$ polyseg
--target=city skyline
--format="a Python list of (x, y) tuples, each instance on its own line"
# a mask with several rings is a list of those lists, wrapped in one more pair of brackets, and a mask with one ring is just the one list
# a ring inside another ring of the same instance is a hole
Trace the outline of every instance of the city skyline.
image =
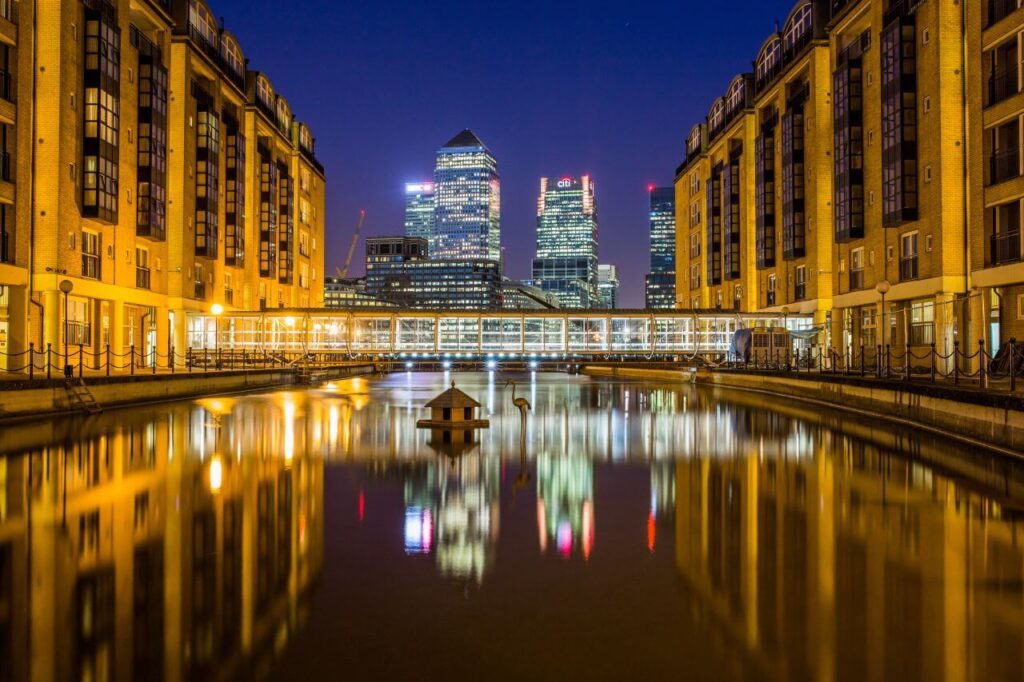
[[(273, 5), (225, 0), (216, 3), (217, 13), (227, 16), (254, 63), (281, 62), (274, 83), (288, 90), (291, 103), (305, 114), (317, 136), (317, 152), (327, 168), (331, 191), (328, 200), (327, 271), (343, 263), (361, 208), (369, 217), (362, 237), (395, 234), (402, 226), (404, 183), (430, 180), (435, 162), (430, 150), (466, 126), (478, 133), (501, 162), (504, 247), (510, 277), (529, 278), (538, 177), (560, 170), (591, 174), (602, 183), (602, 249), (617, 255), (624, 305), (641, 308), (647, 264), (647, 185), (669, 185), (683, 154), (686, 123), (704, 114), (729, 77), (751, 67), (750, 46), (763, 40), (765, 26), (785, 19), (792, 2), (742, 3), (742, 12), (731, 13), (728, 40), (705, 27), (727, 17), (721, 6), (652, 2), (641, 8), (603, 3), (584, 14), (565, 6), (545, 6), (545, 20), (539, 28), (528, 13), (514, 6), (447, 3), (430, 8), (403, 2), (365, 7), (315, 0), (296, 12), (281, 12)], [(284, 47), (259, 40), (266, 35), (294, 36)], [(338, 26), (359, 27), (337, 40)], [(442, 64), (443, 68), (423, 68), (427, 58)], [(362, 274), (362, 263), (355, 263), (351, 276)], [(330, 73), (330, 87), (324, 87), (323, 72)], [(480, 25), (501, 27), (482, 34)]]

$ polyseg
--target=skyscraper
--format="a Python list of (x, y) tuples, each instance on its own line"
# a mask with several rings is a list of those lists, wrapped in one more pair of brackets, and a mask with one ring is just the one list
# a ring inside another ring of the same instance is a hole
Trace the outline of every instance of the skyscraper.
[(405, 191), (405, 236), (410, 237), (416, 237), (432, 241), (434, 234), (435, 212), (435, 185), (431, 182), (423, 183), (407, 183)]
[(542, 178), (537, 213), (537, 247), (532, 269), (533, 284), (557, 296), (562, 307), (579, 308), (595, 307), (598, 301), (597, 282), (597, 261), (598, 227), (594, 183), (588, 175), (580, 177)]
[(675, 308), (675, 252), (676, 246), (675, 191), (673, 187), (656, 188), (652, 186), (650, 190), (650, 273), (646, 276), (645, 287), (646, 308)]
[(598, 297), (599, 303), (596, 307), (607, 309), (618, 309), (618, 298), (619, 280), (617, 274), (617, 267), (612, 264), (598, 264)]
[(472, 131), (466, 129), (443, 146), (437, 153), (435, 173), (435, 195), (434, 238), (430, 243), (431, 257), (440, 260), (458, 260), (483, 259), (500, 262), (500, 180), (495, 157)]

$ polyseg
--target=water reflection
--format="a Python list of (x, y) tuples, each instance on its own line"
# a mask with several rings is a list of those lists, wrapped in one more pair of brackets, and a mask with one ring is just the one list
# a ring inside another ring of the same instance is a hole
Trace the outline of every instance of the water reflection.
[[(342, 669), (373, 678), (425, 678), (431, 669), (455, 678), (523, 678), (542, 666), (550, 676), (663, 677), (684, 668), (706, 679), (1024, 679), (1024, 549), (1021, 541), (1024, 477), (1015, 465), (916, 434), (787, 405), (765, 406), (756, 396), (543, 375), (518, 379), (533, 408), (521, 448), (519, 414), (493, 375), (457, 375), (458, 386), (480, 400), (491, 423), (473, 450), (457, 458), (437, 453), (415, 426), (421, 407), (453, 377), (400, 375), (376, 381), (354, 380), (311, 391), (213, 400), (5, 429), (0, 446), (10, 452), (0, 467), (0, 679), (48, 680), (326, 675)], [(510, 637), (536, 654), (510, 658), (501, 643)], [(421, 655), (394, 656), (398, 641)], [(592, 648), (593, 641), (617, 641), (618, 646)]]

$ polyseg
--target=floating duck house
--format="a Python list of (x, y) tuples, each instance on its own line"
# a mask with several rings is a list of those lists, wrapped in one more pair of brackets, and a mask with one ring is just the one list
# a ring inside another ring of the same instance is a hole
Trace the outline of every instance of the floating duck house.
[(431, 409), (431, 418), (417, 421), (417, 428), (467, 430), (489, 428), (489, 420), (479, 419), (477, 413), (481, 406), (475, 399), (455, 387), (453, 381), (450, 388), (429, 402), (424, 407)]

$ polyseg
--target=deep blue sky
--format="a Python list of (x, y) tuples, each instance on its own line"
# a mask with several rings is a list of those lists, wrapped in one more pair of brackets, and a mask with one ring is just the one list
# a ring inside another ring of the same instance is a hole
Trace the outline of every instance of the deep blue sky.
[[(431, 178), (435, 150), (466, 126), (472, 128), (497, 156), (502, 182), (502, 240), (506, 250), (506, 271), (513, 277), (528, 278), (535, 237), (535, 207), (540, 176), (589, 173), (595, 178), (600, 224), (600, 261), (619, 265), (623, 306), (643, 306), (643, 278), (648, 269), (647, 184), (671, 184), (675, 167), (683, 159), (685, 135), (737, 72), (748, 71), (762, 41), (791, 9), (791, 0), (737, 0), (719, 3), (651, 0), (644, 2), (532, 2), (500, 0), (461, 2), (310, 0), (288, 3), (253, 0), (209, 0), (212, 9), (240, 39), (252, 68), (264, 70), (317, 137), (317, 154), (327, 168), (327, 271), (342, 263), (361, 207), (368, 211), (366, 235), (398, 234), (402, 232), (404, 182)], [(361, 239), (351, 274), (362, 274), (363, 243)]]

